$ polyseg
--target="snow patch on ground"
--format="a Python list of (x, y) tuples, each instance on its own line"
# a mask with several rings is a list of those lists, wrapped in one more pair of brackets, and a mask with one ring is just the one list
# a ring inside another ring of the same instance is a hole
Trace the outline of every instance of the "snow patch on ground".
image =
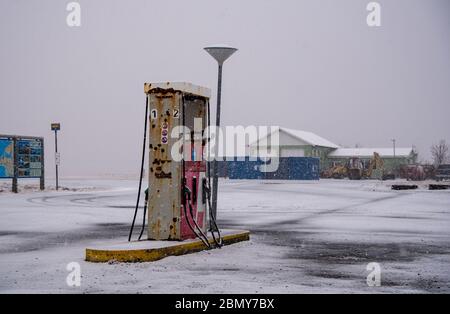
[[(170, 257), (153, 263), (131, 264), (96, 264), (84, 262), (84, 249), (113, 241), (123, 242), (127, 237), (134, 209), (137, 186), (137, 180), (119, 180), (75, 179), (61, 181), (61, 185), (73, 189), (66, 191), (38, 191), (30, 190), (17, 194), (0, 192), (0, 292), (7, 293), (45, 292), (56, 293), (178, 293), (338, 293), (387, 293), (450, 292), (450, 191), (428, 191), (425, 182), (415, 191), (391, 191), (390, 186), (394, 181), (370, 181), (322, 180), (317, 182), (289, 181), (220, 181), (219, 220), (221, 227), (252, 230), (251, 241), (213, 250), (184, 256)], [(74, 261), (80, 263), (82, 272), (82, 285), (78, 289), (66, 286), (66, 265)], [(378, 262), (382, 269), (382, 286), (373, 288), (366, 285), (366, 267), (369, 262)]]

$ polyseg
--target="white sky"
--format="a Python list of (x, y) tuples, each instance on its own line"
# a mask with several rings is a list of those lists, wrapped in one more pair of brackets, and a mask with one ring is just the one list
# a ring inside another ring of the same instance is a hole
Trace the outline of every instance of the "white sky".
[(139, 167), (145, 98), (143, 91), (144, 82), (171, 81), (188, 81), (216, 89), (216, 63), (201, 48), (222, 41), (240, 49), (224, 66), (224, 76), (222, 120), (224, 125), (274, 125), (311, 131), (335, 143), (350, 146), (391, 147), (391, 138), (396, 137), (398, 146), (416, 145), (422, 158), (429, 159), (429, 145), (441, 139), (450, 140), (450, 2), (446, 0), (413, 0), (379, 1), (382, 9), (382, 27), (369, 29), (366, 22), (368, 0), (325, 1), (273, 0), (184, 1), (114, 0), (81, 0), (82, 26), (76, 29), (66, 26), (66, 0), (0, 0), (0, 134), (13, 134), (45, 136), (47, 146), (47, 174), (53, 174), (53, 135), (50, 130), (50, 122), (61, 122), (60, 145), (62, 176), (137, 173)]

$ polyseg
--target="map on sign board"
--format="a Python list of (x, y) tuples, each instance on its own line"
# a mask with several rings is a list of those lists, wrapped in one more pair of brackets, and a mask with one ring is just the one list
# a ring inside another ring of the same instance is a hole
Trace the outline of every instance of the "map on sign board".
[(8, 139), (0, 139), (0, 178), (12, 178), (14, 175), (14, 145), (12, 140)]
[(17, 141), (18, 153), (18, 176), (22, 178), (39, 177), (41, 176), (42, 168), (42, 153), (43, 155), (42, 146), (42, 141), (35, 139), (22, 139)]

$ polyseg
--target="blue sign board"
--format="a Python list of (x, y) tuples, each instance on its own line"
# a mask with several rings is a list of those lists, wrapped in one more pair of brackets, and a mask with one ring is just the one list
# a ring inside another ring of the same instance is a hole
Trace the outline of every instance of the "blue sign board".
[(0, 138), (0, 178), (12, 178), (14, 175), (14, 143), (12, 139), (6, 138)]
[(18, 178), (40, 178), (40, 189), (45, 190), (44, 163), (44, 138), (40, 137), (32, 137), (9, 135), (4, 135), (0, 134), (0, 179), (12, 179), (12, 190), (14, 193), (18, 193)]
[(19, 178), (36, 178), (41, 177), (42, 169), (42, 160), (43, 156), (42, 141), (38, 139), (20, 139), (17, 141), (18, 175)]

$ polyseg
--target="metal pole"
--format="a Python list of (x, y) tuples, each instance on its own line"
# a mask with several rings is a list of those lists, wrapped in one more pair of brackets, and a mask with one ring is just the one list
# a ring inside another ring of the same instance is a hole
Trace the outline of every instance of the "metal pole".
[(12, 192), (14, 193), (18, 193), (18, 154), (17, 139), (15, 136), (13, 139), (13, 171), (12, 188)]
[(58, 152), (57, 139), (57, 130), (55, 130), (55, 157), (56, 173), (56, 190), (60, 189), (59, 188), (58, 175), (58, 163), (57, 156)]
[[(218, 178), (219, 172), (218, 165), (219, 139), (221, 104), (222, 70), (223, 63), (234, 53), (238, 50), (232, 47), (222, 45), (218, 45), (203, 48), (218, 62), (218, 84), (217, 99), (216, 120), (215, 149), (215, 153), (213, 167), (213, 184), (211, 214), (214, 218), (214, 220), (217, 219), (217, 209), (218, 187)], [(210, 225), (211, 230), (216, 231), (218, 227), (212, 222)]]
[(45, 188), (45, 178), (44, 155), (45, 155), (44, 150), (44, 140), (42, 137), (41, 144), (41, 169), (40, 186), (40, 190), (44, 190)]
[[(219, 141), (220, 115), (221, 111), (221, 96), (222, 74), (222, 65), (223, 64), (219, 63), (218, 70), (218, 82), (217, 105), (216, 118), (215, 151), (213, 167), (213, 184), (212, 207), (212, 213), (217, 221), (217, 209), (218, 187), (218, 165)], [(211, 224), (210, 226), (211, 230), (215, 230), (217, 228)]]

